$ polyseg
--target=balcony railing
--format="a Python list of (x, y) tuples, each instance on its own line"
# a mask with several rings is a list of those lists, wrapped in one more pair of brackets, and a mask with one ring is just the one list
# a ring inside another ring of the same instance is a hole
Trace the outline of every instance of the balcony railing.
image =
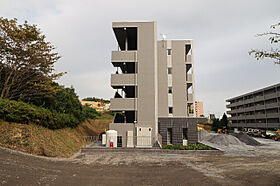
[(187, 101), (189, 102), (193, 102), (193, 94), (188, 94), (187, 97)]
[(269, 99), (276, 98), (277, 97), (277, 93), (275, 92), (275, 93), (267, 94), (266, 93), (264, 97), (266, 98), (264, 99)]
[(279, 106), (277, 102), (268, 104), (265, 105), (266, 109), (275, 108), (279, 107)]
[(111, 86), (121, 86), (128, 85), (133, 86), (137, 85), (137, 74), (112, 74), (111, 77)]
[(188, 74), (186, 75), (187, 79), (186, 77), (187, 81), (188, 82), (192, 82), (192, 74)]
[(112, 51), (111, 61), (114, 62), (137, 62), (137, 51)]
[(137, 98), (114, 98), (109, 101), (111, 102), (110, 109), (112, 111), (130, 111), (137, 110)]
[(268, 113), (266, 114), (267, 118), (280, 118), (280, 113)]
[(192, 63), (192, 55), (186, 55), (185, 58), (185, 62), (190, 63)]

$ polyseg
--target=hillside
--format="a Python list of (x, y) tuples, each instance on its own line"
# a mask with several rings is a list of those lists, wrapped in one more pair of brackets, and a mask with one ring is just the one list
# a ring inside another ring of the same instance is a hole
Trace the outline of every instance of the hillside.
[(95, 120), (89, 120), (81, 124), (75, 128), (68, 128), (53, 130), (49, 129), (33, 124), (26, 125), (28, 124), (9, 123), (4, 121), (0, 121), (0, 146), (32, 154), (45, 156), (52, 157), (69, 157), (79, 150), (82, 146), (88, 143), (83, 140), (85, 136), (97, 136), (105, 130), (109, 128), (110, 119), (97, 119)]

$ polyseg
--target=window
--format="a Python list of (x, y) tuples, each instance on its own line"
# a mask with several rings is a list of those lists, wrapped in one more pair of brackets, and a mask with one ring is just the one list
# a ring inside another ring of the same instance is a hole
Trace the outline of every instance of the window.
[(172, 114), (173, 112), (173, 107), (169, 107), (169, 114)]
[(172, 74), (172, 68), (168, 68), (168, 74)]
[(167, 54), (170, 55), (171, 55), (171, 49), (167, 49)]
[(168, 93), (171, 94), (172, 94), (172, 87), (168, 87)]

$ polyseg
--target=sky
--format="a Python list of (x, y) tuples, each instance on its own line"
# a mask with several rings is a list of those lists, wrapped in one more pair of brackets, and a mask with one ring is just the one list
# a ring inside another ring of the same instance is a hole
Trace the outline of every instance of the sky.
[(213, 113), (220, 117), (226, 110), (226, 99), (280, 82), (280, 66), (275, 64), (270, 60), (258, 61), (252, 56), (248, 55), (249, 49), (270, 49), (271, 46), (265, 37), (256, 37), (256, 34), (268, 31), (270, 26), (280, 21), (280, 0), (213, 0), (209, 1), (201, 0), (137, 0), (47, 0), (0, 0), (0, 17), (17, 18), (21, 24), (25, 20), (38, 26), (49, 41), (56, 47), (58, 52), (62, 57), (55, 66), (57, 72), (68, 72), (58, 82), (68, 87), (73, 85), (80, 99), (87, 97), (99, 97), (108, 99), (114, 96), (114, 91), (110, 86), (110, 75), (116, 71), (110, 62), (112, 50), (117, 50), (117, 43), (111, 28), (114, 21), (157, 21), (158, 38), (161, 39), (160, 33), (166, 34), (168, 39), (194, 39), (194, 45), (193, 51), (194, 57), (194, 71), (196, 100), (204, 102), (204, 109), (205, 115)]

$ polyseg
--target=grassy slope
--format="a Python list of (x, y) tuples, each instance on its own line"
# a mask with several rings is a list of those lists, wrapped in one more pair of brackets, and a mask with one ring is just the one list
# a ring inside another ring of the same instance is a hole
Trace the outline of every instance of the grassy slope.
[(61, 129), (55, 130), (51, 130), (34, 124), (28, 125), (25, 124), (11, 123), (0, 121), (0, 146), (25, 152), (33, 154), (46, 156), (53, 157), (69, 157), (79, 150), (82, 146), (86, 144), (85, 140), (83, 140), (83, 136), (97, 136), (106, 129), (108, 129), (111, 119), (98, 119), (96, 120), (90, 120), (83, 123), (74, 129), (70, 128)]

